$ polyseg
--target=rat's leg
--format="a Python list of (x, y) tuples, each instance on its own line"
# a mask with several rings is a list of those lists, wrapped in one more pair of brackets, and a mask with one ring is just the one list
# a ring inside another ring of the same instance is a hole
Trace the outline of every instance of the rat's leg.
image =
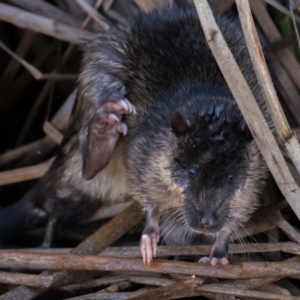
[(220, 234), (217, 237), (215, 242), (212, 247), (209, 257), (204, 257), (199, 260), (199, 262), (204, 263), (209, 263), (214, 266), (218, 264), (225, 265), (229, 263), (228, 258), (228, 235), (224, 235)]
[(83, 148), (83, 178), (87, 180), (91, 179), (99, 172), (107, 166), (111, 158), (117, 142), (121, 133), (126, 136), (128, 128), (126, 124), (122, 121), (122, 115), (131, 113), (136, 114), (136, 109), (126, 98), (119, 98), (111, 96), (101, 103), (90, 122), (89, 122), (87, 139)]
[(159, 210), (157, 206), (147, 209), (147, 210), (145, 227), (143, 231), (140, 243), (140, 248), (144, 263), (150, 264), (151, 260), (156, 257), (157, 249), (157, 245), (159, 241), (160, 234), (159, 221)]

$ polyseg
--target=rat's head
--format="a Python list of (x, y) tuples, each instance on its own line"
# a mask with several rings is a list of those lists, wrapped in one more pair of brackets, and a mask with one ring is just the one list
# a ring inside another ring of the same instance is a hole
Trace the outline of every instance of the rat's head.
[(213, 235), (222, 229), (229, 231), (248, 220), (251, 213), (257, 206), (258, 196), (265, 170), (263, 160), (240, 111), (231, 96), (217, 91), (209, 91), (193, 96), (190, 101), (192, 106), (188, 105), (182, 110), (175, 111), (171, 122), (173, 133), (176, 137), (176, 147), (174, 147), (173, 163), (171, 165), (171, 174), (176, 184), (182, 192), (183, 204), (182, 212), (188, 227), (194, 231)]
[(147, 113), (147, 117), (136, 122), (134, 127), (130, 128), (125, 151), (125, 163), (133, 197), (141, 203), (145, 210), (155, 206), (159, 206), (162, 223), (161, 229), (168, 235), (172, 232), (174, 236), (173, 242), (182, 242), (182, 237), (197, 232), (215, 235), (221, 229), (229, 231), (246, 221), (257, 206), (258, 196), (266, 170), (261, 155), (235, 102), (228, 90), (215, 88), (208, 88), (180, 89), (180, 92), (172, 93), (172, 97), (167, 97)]

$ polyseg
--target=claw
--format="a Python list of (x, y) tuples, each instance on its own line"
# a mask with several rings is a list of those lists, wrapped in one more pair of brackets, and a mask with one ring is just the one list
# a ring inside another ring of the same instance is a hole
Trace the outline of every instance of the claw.
[(114, 114), (110, 113), (108, 117), (108, 118), (117, 122), (119, 122), (120, 121), (118, 117)]
[(150, 265), (151, 262), (154, 257), (155, 259), (157, 252), (157, 247), (158, 239), (157, 234), (143, 234), (141, 238), (141, 241), (140, 248), (143, 259), (143, 263), (146, 264)]

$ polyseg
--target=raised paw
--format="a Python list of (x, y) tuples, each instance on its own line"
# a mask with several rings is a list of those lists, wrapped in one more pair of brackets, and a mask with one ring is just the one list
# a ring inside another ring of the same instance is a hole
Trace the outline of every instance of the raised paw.
[(97, 109), (88, 126), (88, 132), (86, 141), (83, 147), (83, 172), (82, 174), (84, 179), (89, 180), (93, 178), (93, 177), (107, 166), (111, 159), (118, 140), (119, 140), (121, 134), (126, 135), (128, 130), (127, 125), (122, 121), (122, 117), (124, 114), (137, 113), (135, 108), (126, 98), (120, 98), (110, 97), (103, 101)]
[[(116, 131), (125, 135), (127, 134), (127, 125), (122, 122), (122, 115), (128, 114), (133, 113), (131, 114), (136, 114), (136, 108), (125, 98), (121, 98), (109, 97), (99, 106), (93, 119), (98, 121), (97, 122), (101, 127), (102, 133), (111, 132), (115, 129)], [(98, 130), (100, 129), (98, 125)], [(103, 126), (106, 124), (107, 126)]]
[(212, 257), (213, 258), (207, 257), (202, 257), (199, 261), (200, 263), (211, 264), (212, 266), (221, 265), (225, 265), (229, 264), (229, 262), (227, 258), (225, 257), (220, 258)]
[(151, 263), (152, 259), (156, 257), (157, 251), (157, 245), (159, 241), (159, 233), (157, 232), (154, 232), (150, 233), (146, 233), (142, 234), (141, 240), (140, 243), (140, 248), (144, 263), (149, 265)]

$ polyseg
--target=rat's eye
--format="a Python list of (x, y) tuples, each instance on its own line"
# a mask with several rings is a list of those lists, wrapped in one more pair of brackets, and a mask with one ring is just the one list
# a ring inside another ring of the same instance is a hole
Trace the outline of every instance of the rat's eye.
[(229, 181), (232, 181), (233, 179), (233, 173), (229, 173), (228, 177)]
[(189, 171), (190, 175), (194, 176), (195, 175), (197, 170), (195, 170), (197, 169), (193, 167), (189, 169)]

